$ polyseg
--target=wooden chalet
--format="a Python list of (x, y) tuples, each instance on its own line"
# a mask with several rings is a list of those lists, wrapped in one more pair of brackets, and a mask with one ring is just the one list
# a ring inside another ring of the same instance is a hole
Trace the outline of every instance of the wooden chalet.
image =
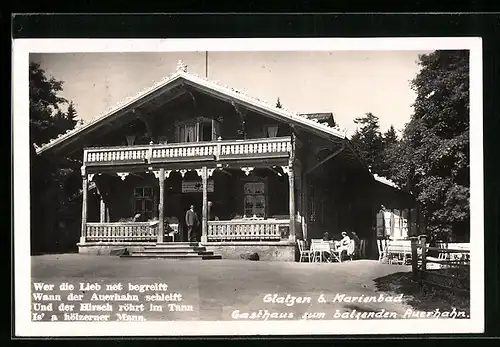
[[(410, 195), (375, 178), (356, 154), (347, 138), (333, 127), (333, 114), (298, 114), (271, 105), (231, 88), (188, 73), (186, 67), (180, 63), (176, 73), (101, 116), (36, 149), (39, 156), (65, 156), (81, 160), (82, 194), (81, 228), (78, 245), (80, 253), (107, 254), (113, 250), (125, 247), (132, 249), (188, 240), (183, 218), (190, 205), (194, 205), (201, 221), (201, 244), (227, 258), (238, 258), (243, 252), (258, 252), (261, 259), (295, 260), (296, 239), (321, 238), (326, 230), (334, 237), (344, 231), (356, 231), (361, 239), (376, 240), (375, 217), (380, 205), (410, 211), (416, 205)], [(376, 248), (374, 241), (368, 248)]]

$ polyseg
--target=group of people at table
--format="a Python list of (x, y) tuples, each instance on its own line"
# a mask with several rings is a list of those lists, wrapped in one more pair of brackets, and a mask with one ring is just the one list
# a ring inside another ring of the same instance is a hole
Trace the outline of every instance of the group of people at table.
[(333, 240), (330, 236), (328, 232), (325, 232), (322, 240), (311, 240), (310, 253), (313, 261), (338, 261), (340, 262), (347, 257), (351, 258), (359, 254), (360, 240), (356, 233), (352, 231), (352, 238), (345, 232), (341, 232), (342, 240)]

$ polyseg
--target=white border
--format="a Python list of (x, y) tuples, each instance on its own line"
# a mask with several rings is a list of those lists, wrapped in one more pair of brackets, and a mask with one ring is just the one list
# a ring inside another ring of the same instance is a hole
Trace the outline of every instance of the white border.
[[(13, 81), (14, 211), (15, 311), (15, 336), (156, 336), (166, 334), (171, 336), (210, 335), (295, 335), (326, 334), (330, 335), (448, 333), (484, 333), (484, 265), (483, 178), (482, 139), (483, 135), (482, 82), (482, 38), (463, 38), (377, 38), (341, 39), (318, 38), (296, 39), (283, 38), (279, 39), (127, 39), (18, 39), (13, 41)], [(32, 322), (30, 318), (30, 294), (31, 284), (30, 237), (29, 218), (26, 213), (30, 206), (29, 183), (29, 148), (28, 66), (30, 53), (106, 52), (141, 52), (218, 51), (377, 51), (400, 50), (470, 49), (470, 118), (471, 244), (471, 318), (466, 320), (392, 320), (390, 324), (386, 321), (288, 321), (284, 322), (268, 321), (262, 322), (248, 321), (190, 322), (106, 323)]]

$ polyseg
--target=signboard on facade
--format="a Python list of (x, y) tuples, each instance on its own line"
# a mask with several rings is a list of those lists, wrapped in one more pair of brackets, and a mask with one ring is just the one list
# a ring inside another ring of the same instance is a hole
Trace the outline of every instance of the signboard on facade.
[[(182, 181), (182, 193), (202, 193), (203, 191), (203, 186), (201, 181)], [(214, 192), (214, 181), (212, 180), (208, 180), (207, 183), (207, 192)]]

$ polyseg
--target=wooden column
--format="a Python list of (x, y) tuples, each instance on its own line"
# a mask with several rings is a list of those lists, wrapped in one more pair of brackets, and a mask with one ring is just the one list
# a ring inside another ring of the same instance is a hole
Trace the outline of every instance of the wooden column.
[(102, 196), (101, 194), (100, 199), (100, 222), (102, 223), (106, 222), (106, 205)]
[(106, 205), (104, 201), (103, 195), (101, 191), (97, 185), (97, 190), (99, 197), (100, 207), (99, 205), (100, 219), (99, 218), (101, 224), (102, 223), (106, 222)]
[(290, 231), (289, 240), (295, 242), (295, 218), (296, 220), (295, 211), (295, 194), (294, 189), (295, 191), (294, 169), (293, 162), (291, 159), (289, 162), (288, 176), (289, 178), (289, 202), (290, 224)]
[(158, 216), (159, 222), (159, 226), (158, 230), (157, 241), (158, 243), (162, 243), (164, 238), (164, 194), (165, 174), (165, 170), (166, 169), (162, 168), (159, 171), (159, 195), (160, 193), (159, 202), (159, 212), (158, 210), (159, 218)]
[(85, 242), (86, 231), (87, 215), (87, 207), (88, 185), (88, 179), (86, 170), (85, 166), (81, 166), (82, 184), (82, 212), (81, 227), (81, 231), (80, 244), (86, 243)]
[(302, 179), (302, 205), (303, 221), (302, 225), (303, 235), (303, 240), (307, 240), (308, 235), (307, 226), (308, 228), (309, 212), (308, 210), (309, 206), (309, 186), (306, 174)]
[(207, 229), (208, 211), (208, 207), (207, 174), (207, 168), (205, 165), (202, 169), (202, 185), (203, 189), (202, 212), (202, 226), (201, 243), (206, 243), (207, 241)]

